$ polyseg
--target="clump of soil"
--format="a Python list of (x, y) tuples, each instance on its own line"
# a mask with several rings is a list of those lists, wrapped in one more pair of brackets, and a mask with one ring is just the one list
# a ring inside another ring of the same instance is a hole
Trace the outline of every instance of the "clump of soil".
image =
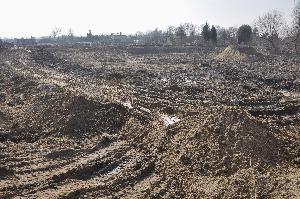
[(263, 56), (261, 53), (257, 52), (255, 48), (247, 46), (244, 46), (230, 45), (222, 52), (218, 55), (217, 55), (216, 59), (221, 60), (227, 60), (238, 61), (242, 61), (252, 59), (262, 58)]

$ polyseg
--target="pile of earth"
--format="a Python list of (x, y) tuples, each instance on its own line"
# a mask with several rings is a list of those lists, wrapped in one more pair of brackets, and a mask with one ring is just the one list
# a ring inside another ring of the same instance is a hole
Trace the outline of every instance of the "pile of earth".
[(264, 57), (264, 55), (258, 52), (257, 52), (255, 48), (249, 46), (245, 46), (229, 45), (225, 50), (216, 56), (216, 59), (219, 60), (226, 60), (237, 61), (252, 60), (259, 59)]
[(49, 92), (35, 96), (24, 104), (17, 114), (14, 114), (14, 123), (13, 130), (23, 136), (23, 138), (35, 140), (35, 139), (44, 134), (46, 135), (50, 133), (65, 133), (71, 135), (82, 135), (85, 133), (103, 132), (112, 133), (119, 131), (126, 122), (127, 109), (123, 105), (116, 103), (103, 103), (94, 101), (83, 96), (77, 96), (71, 93), (65, 92)]
[[(162, 127), (163, 123), (158, 120), (157, 115), (151, 116), (148, 123), (137, 122), (136, 118), (131, 118), (120, 133), (130, 144), (132, 148), (136, 150), (135, 154), (142, 153), (147, 157), (145, 161), (137, 162), (138, 166), (134, 167), (132, 173), (134, 173), (134, 168), (144, 168), (143, 175), (137, 182), (131, 181), (133, 176), (128, 177), (124, 173), (122, 187), (126, 184), (133, 184), (131, 188), (123, 189), (118, 192), (114, 191), (116, 197), (126, 196), (127, 199), (133, 197), (137, 194), (142, 198), (193, 198), (197, 197), (208, 198), (217, 198), (232, 197), (238, 194), (243, 195), (246, 197), (253, 196), (253, 190), (256, 189), (262, 191), (257, 195), (263, 195), (274, 187), (265, 187), (266, 185), (260, 182), (255, 182), (257, 176), (262, 175), (277, 167), (277, 165), (284, 164), (287, 159), (283, 141), (277, 138), (269, 127), (266, 126), (254, 118), (245, 111), (232, 107), (204, 107), (192, 111), (186, 115), (181, 115), (181, 121), (168, 126)], [(254, 181), (255, 187), (251, 187)]]
[[(237, 109), (236, 107), (214, 107), (212, 108), (204, 108), (196, 114), (185, 118), (174, 126), (168, 129), (167, 134), (170, 138), (170, 142), (167, 142), (165, 148), (168, 152), (167, 159), (172, 158), (179, 160), (174, 162), (180, 162), (194, 172), (200, 175), (231, 175), (240, 169), (247, 168), (254, 168), (262, 170), (275, 165), (277, 161), (281, 159), (279, 156), (283, 155), (281, 148), (281, 142), (270, 132), (273, 132), (245, 111)], [(173, 167), (168, 168), (173, 170)], [(164, 163), (160, 166), (163, 167)]]
[(78, 96), (72, 92), (66, 91), (53, 84), (49, 84), (39, 83), (29, 79), (21, 75), (18, 75), (9, 70), (9, 68), (3, 67), (0, 81), (0, 128), (5, 129), (0, 136), (2, 140), (5, 138), (16, 141), (24, 139), (28, 141), (34, 141), (44, 134), (45, 136), (51, 133), (66, 133), (74, 135), (79, 135), (85, 133), (104, 131), (110, 133), (116, 132), (121, 129), (125, 122), (128, 111), (126, 107), (119, 103), (109, 102), (102, 102), (90, 99), (84, 96)]

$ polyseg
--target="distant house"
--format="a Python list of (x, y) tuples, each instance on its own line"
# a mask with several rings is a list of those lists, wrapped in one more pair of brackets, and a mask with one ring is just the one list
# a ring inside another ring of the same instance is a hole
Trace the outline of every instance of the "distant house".
[(123, 35), (121, 31), (120, 33), (111, 33), (110, 38), (112, 44), (124, 44), (128, 43), (128, 37), (127, 35)]
[(33, 37), (29, 38), (27, 38), (23, 39), (25, 38), (18, 39), (14, 39), (13, 42), (15, 45), (33, 45), (37, 44), (36, 39)]

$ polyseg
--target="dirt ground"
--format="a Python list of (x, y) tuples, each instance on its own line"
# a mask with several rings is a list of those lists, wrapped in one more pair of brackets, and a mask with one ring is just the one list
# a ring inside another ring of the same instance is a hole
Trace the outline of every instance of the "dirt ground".
[(228, 55), (239, 56), (240, 54), (228, 50), (221, 53), (222, 49), (210, 51), (194, 47), (147, 47), (125, 46), (120, 47), (62, 46), (34, 46), (32, 47), (10, 47), (0, 51), (0, 198), (62, 198), (66, 199), (81, 198), (220, 198), (300, 198), (300, 57), (288, 55), (265, 55), (250, 59), (235, 59), (226, 59)]

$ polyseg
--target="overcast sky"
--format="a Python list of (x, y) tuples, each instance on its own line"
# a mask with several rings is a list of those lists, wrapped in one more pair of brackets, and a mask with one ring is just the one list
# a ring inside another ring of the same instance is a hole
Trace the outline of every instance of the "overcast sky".
[(268, 11), (275, 9), (281, 11), (287, 18), (290, 17), (294, 4), (294, 0), (0, 0), (0, 37), (16, 37), (47, 36), (55, 26), (61, 27), (65, 34), (70, 27), (74, 30), (75, 35), (85, 35), (90, 28), (94, 34), (118, 32), (129, 33), (134, 33), (137, 31), (145, 31), (157, 28), (164, 29), (169, 25), (178, 25), (185, 22), (191, 22), (199, 25), (208, 21), (209, 23), (226, 27), (232, 26), (236, 26), (247, 23), (251, 25), (254, 19)]

